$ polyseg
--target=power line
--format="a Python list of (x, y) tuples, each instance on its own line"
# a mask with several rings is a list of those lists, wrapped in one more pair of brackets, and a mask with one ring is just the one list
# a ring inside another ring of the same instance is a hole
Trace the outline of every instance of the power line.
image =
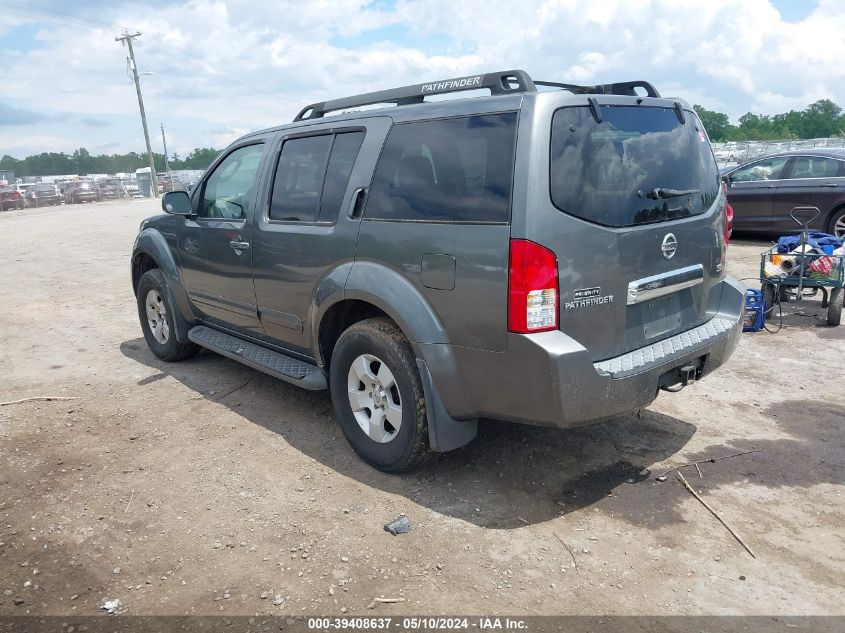
[(169, 162), (166, 141), (165, 128), (162, 122), (161, 127), (162, 138), (164, 150), (165, 170), (169, 175), (171, 174), (169, 166)]
[(133, 39), (141, 36), (140, 31), (130, 35), (128, 31), (125, 31), (123, 37), (116, 37), (114, 41), (119, 41), (128, 47), (129, 55), (131, 62), (131, 68), (139, 104), (140, 112), (151, 174), (151, 186), (154, 197), (158, 197), (158, 185), (149, 135), (138, 73), (134, 55), (133, 43)]

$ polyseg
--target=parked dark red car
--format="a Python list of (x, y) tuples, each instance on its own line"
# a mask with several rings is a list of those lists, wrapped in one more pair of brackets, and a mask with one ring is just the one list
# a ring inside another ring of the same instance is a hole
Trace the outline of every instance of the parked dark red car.
[(25, 208), (26, 204), (20, 192), (14, 188), (6, 186), (2, 186), (0, 189), (0, 211), (14, 209), (21, 209)]

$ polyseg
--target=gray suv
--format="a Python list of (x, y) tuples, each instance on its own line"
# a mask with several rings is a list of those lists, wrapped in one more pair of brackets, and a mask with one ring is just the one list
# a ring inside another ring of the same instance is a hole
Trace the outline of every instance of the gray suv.
[[(534, 81), (526, 72), (514, 70), (426, 83), (314, 104), (302, 110), (290, 124), (246, 135), (221, 153), (192, 192), (167, 192), (162, 202), (165, 214), (144, 220), (134, 245), (130, 270), (144, 336), (153, 354), (166, 361), (186, 359), (202, 346), (306, 389), (330, 389), (338, 421), (353, 450), (374, 467), (394, 473), (419, 466), (436, 453), (460, 447), (475, 438), (479, 417), (567, 428), (624, 414), (649, 405), (661, 389), (677, 391), (723, 364), (737, 346), (744, 309), (744, 288), (725, 274), (726, 235), (725, 196), (705, 131), (688, 103), (662, 97), (645, 81), (589, 86)], [(426, 102), (426, 96), (482, 89), (491, 95)], [(349, 111), (377, 104), (394, 107)]]

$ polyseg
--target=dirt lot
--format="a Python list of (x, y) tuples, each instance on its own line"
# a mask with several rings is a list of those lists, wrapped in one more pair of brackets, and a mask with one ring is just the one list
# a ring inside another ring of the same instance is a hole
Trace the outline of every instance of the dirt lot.
[[(154, 201), (130, 201), (0, 213), (0, 402), (32, 396), (65, 396), (79, 399), (0, 406), (0, 614), (98, 614), (104, 599), (119, 599), (128, 614), (419, 614), (845, 614), (845, 382), (843, 378), (845, 326), (833, 329), (822, 324), (820, 304), (790, 305), (780, 334), (744, 334), (739, 350), (723, 371), (678, 394), (665, 394), (640, 414), (569, 432), (485, 422), (473, 444), (410, 476), (389, 476), (368, 468), (352, 453), (336, 425), (327, 392), (307, 393), (209, 352), (181, 364), (161, 364), (148, 351), (141, 336), (129, 280), (128, 256), (139, 221), (157, 210)], [(674, 465), (744, 452), (748, 454), (683, 470), (687, 479), (755, 551), (754, 560), (670, 472), (665, 483), (656, 478)], [(754, 274), (763, 242), (737, 241), (730, 247), (730, 270), (737, 278)], [(415, 526), (409, 534), (393, 537), (381, 528), (404, 512)], [(375, 596), (404, 597), (407, 601), (367, 608)]]

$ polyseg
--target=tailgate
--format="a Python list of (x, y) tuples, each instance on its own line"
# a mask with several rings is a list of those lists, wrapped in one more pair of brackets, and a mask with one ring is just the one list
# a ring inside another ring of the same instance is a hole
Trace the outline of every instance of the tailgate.
[(539, 201), (541, 219), (530, 238), (554, 251), (558, 260), (560, 292), (560, 329), (583, 345), (595, 361), (626, 353), (696, 326), (707, 320), (712, 288), (724, 277), (724, 202), (717, 167), (701, 123), (692, 111), (674, 107), (648, 106), (648, 98), (631, 105), (568, 106), (557, 109), (552, 116), (549, 201)]

